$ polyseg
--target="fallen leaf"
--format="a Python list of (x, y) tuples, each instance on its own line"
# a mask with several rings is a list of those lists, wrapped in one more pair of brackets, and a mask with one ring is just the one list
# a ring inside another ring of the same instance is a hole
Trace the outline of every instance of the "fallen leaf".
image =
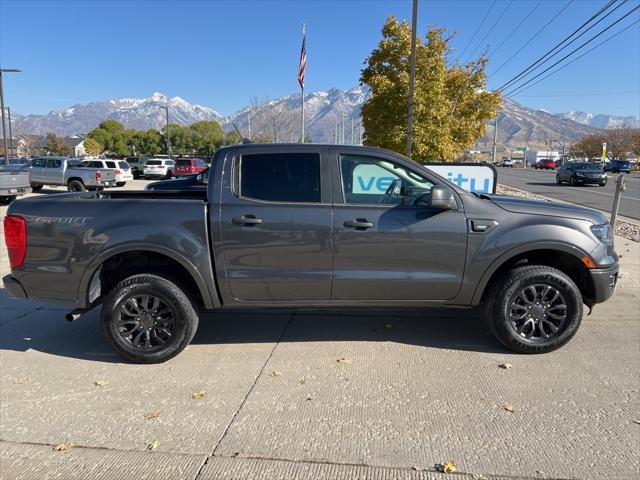
[(306, 380), (305, 381), (305, 377), (301, 377), (300, 379), (299, 377), (298, 383), (301, 384), (305, 384)]
[(233, 457), (238, 457), (240, 453), (241, 452), (234, 452), (230, 455)]
[(415, 465), (410, 468), (415, 471), (426, 471), (426, 468), (425, 468), (421, 466)]
[(99, 380), (94, 382), (94, 385), (99, 387), (103, 387), (109, 384), (109, 381), (105, 380)]
[(147, 448), (148, 450), (152, 450), (156, 449), (159, 445), (161, 443), (157, 440), (153, 440), (147, 443)]
[(536, 474), (540, 475), (544, 475), (545, 473), (545, 472), (541, 470), (537, 470), (536, 473)]
[(206, 396), (207, 394), (208, 393), (204, 390), (199, 390), (201, 391), (194, 392), (191, 397), (193, 399), (200, 399)]
[(512, 368), (512, 365), (508, 363), (502, 363), (504, 364), (500, 364), (499, 367), (503, 369), (508, 369)]
[(153, 419), (154, 419), (160, 416), (160, 411), (158, 410), (152, 410), (145, 414), (145, 418), (150, 420)]
[(341, 364), (351, 364), (352, 362), (353, 361), (349, 358), (344, 357), (337, 360), (337, 362)]
[(273, 377), (277, 377), (282, 375), (282, 373), (283, 372), (279, 371), (276, 370), (271, 373), (272, 378)]
[(638, 424), (640, 424), (640, 420), (633, 420), (633, 423)]
[(510, 404), (507, 404), (503, 406), (503, 409), (509, 412), (514, 412), (514, 406)]
[(489, 480), (484, 475), (480, 474), (472, 474), (472, 478), (475, 480)]
[(55, 446), (53, 450), (56, 451), (60, 452), (61, 451), (65, 451), (73, 448), (76, 446), (71, 442), (67, 443), (61, 443)]
[(22, 385), (28, 383), (29, 380), (28, 377), (21, 377), (16, 379), (15, 383), (18, 384)]
[(307, 401), (311, 401), (313, 397), (311, 396), (307, 396), (305, 400)]
[(454, 461), (451, 460), (445, 463), (436, 464), (435, 466), (438, 471), (446, 474), (455, 472), (457, 470)]

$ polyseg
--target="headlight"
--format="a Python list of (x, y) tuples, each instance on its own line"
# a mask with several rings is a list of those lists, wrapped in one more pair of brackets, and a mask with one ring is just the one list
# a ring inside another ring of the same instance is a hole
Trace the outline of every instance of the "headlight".
[(608, 244), (613, 243), (613, 233), (611, 227), (609, 223), (594, 225), (590, 227), (591, 230), (595, 237), (603, 243)]
[(584, 175), (584, 174), (578, 172), (577, 171), (576, 176), (581, 177), (585, 176)]

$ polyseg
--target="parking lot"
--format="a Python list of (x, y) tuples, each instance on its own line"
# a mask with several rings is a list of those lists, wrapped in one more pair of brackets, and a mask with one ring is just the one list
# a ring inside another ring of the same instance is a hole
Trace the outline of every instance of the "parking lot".
[[(640, 244), (616, 237), (616, 248), (621, 257), (621, 272), (617, 296), (585, 318), (576, 338), (555, 353), (533, 356), (513, 354), (496, 342), (486, 329), (479, 311), (461, 309), (219, 312), (202, 314), (199, 331), (185, 352), (165, 364), (143, 366), (122, 363), (99, 334), (99, 311), (92, 311), (73, 324), (63, 320), (68, 309), (10, 299), (0, 289), (0, 478), (129, 479), (185, 478), (192, 479), (446, 478), (434, 465), (451, 460), (466, 478), (637, 478), (640, 473), (640, 357), (637, 350), (640, 343)], [(1, 238), (0, 273), (8, 273), (7, 250)], [(125, 188), (141, 188), (145, 180), (128, 183)], [(63, 189), (42, 189), (41, 196)]]
[[(619, 174), (609, 172), (607, 185), (603, 187), (596, 185), (571, 186), (567, 184), (557, 185), (555, 179), (556, 172), (552, 170), (541, 170), (517, 168), (498, 168), (498, 177), (501, 183), (505, 185), (529, 191), (536, 194), (604, 211), (611, 212), (616, 186), (616, 182)], [(640, 173), (634, 172), (626, 176), (626, 190), (622, 193), (620, 205), (619, 214), (640, 221)]]

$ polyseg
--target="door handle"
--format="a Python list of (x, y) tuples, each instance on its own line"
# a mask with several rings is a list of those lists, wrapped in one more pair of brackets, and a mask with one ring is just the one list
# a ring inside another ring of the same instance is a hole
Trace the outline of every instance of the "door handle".
[(254, 215), (244, 215), (241, 217), (236, 217), (232, 219), (232, 223), (239, 225), (250, 226), (260, 224), (264, 221), (263, 220), (255, 217)]
[(369, 222), (365, 219), (361, 218), (356, 218), (358, 219), (349, 220), (345, 221), (343, 225), (349, 228), (353, 228), (357, 230), (363, 230), (374, 227), (373, 223)]

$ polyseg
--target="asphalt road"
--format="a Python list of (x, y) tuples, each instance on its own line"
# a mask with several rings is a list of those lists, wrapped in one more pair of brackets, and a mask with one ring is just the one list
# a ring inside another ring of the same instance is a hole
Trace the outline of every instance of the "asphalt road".
[[(609, 179), (606, 186), (589, 185), (572, 187), (566, 184), (557, 185), (555, 179), (556, 172), (548, 170), (520, 169), (515, 168), (498, 168), (498, 183), (504, 185), (526, 190), (533, 193), (600, 210), (610, 212), (612, 207), (618, 174), (609, 173)], [(622, 194), (619, 215), (636, 219), (640, 219), (640, 174), (633, 173), (627, 176), (626, 189)]]

